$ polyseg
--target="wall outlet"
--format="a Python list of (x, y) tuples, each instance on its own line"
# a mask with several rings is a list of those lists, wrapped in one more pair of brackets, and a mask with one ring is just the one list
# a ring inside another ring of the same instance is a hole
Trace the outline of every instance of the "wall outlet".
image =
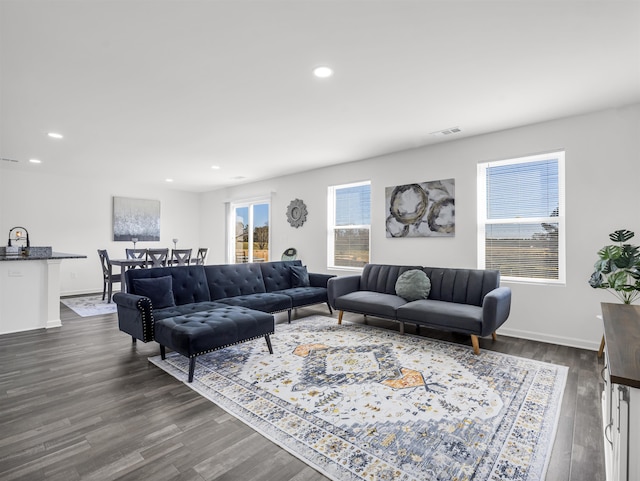
[(71, 272), (70, 274), (70, 278), (72, 279), (76, 279), (77, 275), (76, 272)]

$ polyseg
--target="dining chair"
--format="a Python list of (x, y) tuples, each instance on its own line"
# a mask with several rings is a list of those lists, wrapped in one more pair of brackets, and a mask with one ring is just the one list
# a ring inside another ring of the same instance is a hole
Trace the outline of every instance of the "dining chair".
[(163, 267), (167, 266), (169, 253), (168, 247), (163, 249), (147, 249), (146, 253), (147, 265), (149, 267)]
[(196, 253), (195, 263), (198, 265), (203, 265), (205, 264), (208, 253), (208, 248), (199, 248), (197, 254)]
[(100, 258), (103, 274), (103, 291), (102, 300), (104, 300), (108, 289), (108, 303), (112, 302), (111, 301), (113, 284), (116, 283), (121, 282), (122, 278), (122, 273), (112, 273), (112, 266), (108, 255), (107, 250), (98, 249), (97, 251)]
[[(125, 248), (126, 258), (129, 259), (141, 259), (146, 260), (147, 250), (148, 249), (133, 249), (127, 248), (126, 250)], [(144, 267), (146, 266), (142, 265), (138, 267)], [(136, 267), (135, 265), (134, 268)]]
[(171, 258), (171, 262), (170, 262), (172, 266), (176, 266), (189, 265), (191, 260), (192, 249), (172, 249)]

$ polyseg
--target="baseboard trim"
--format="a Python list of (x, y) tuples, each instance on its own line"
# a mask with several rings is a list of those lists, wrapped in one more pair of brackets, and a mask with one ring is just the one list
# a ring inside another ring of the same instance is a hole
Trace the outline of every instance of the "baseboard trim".
[[(61, 292), (60, 297), (62, 298), (69, 297), (73, 297), (87, 295), (102, 295), (102, 291), (95, 291), (95, 289), (89, 289), (91, 290), (71, 291)], [(112, 292), (120, 292), (120, 290), (115, 290)]]
[(600, 345), (600, 341), (593, 341), (582, 339), (550, 335), (537, 332), (514, 329), (506, 328), (500, 328), (498, 331), (498, 335), (503, 335), (509, 337), (520, 338), (535, 341), (548, 343), (583, 349), (594, 351), (598, 351)]

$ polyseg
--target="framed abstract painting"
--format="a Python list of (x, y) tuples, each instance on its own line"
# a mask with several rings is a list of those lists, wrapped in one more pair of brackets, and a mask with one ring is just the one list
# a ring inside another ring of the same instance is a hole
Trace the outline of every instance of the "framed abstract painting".
[(160, 200), (153, 200), (119, 197), (113, 196), (113, 241), (130, 241), (135, 238), (139, 241), (160, 241)]
[(403, 237), (429, 237), (433, 236), (450, 237), (455, 236), (455, 179), (441, 180), (387, 187), (385, 193), (386, 237), (392, 238)]

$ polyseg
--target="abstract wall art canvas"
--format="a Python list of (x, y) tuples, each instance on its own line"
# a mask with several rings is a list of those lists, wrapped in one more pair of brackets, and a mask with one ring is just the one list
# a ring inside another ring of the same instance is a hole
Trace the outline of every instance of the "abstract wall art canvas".
[(113, 241), (131, 241), (133, 237), (140, 241), (160, 241), (160, 201), (156, 200), (152, 200), (118, 197), (113, 196)]
[(386, 237), (423, 237), (440, 236), (451, 237), (455, 235), (455, 179), (441, 180), (387, 187), (385, 191), (385, 199)]

